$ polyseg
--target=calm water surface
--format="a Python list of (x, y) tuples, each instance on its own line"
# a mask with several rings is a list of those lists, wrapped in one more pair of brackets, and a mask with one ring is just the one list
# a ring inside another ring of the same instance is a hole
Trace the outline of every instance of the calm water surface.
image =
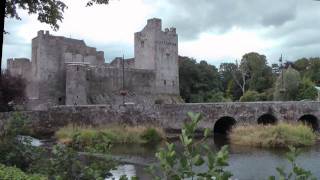
[[(231, 171), (234, 175), (232, 179), (246, 180), (265, 179), (271, 175), (277, 175), (275, 168), (280, 166), (281, 167), (291, 168), (285, 157), (286, 150), (282, 149), (265, 149), (245, 147), (231, 145), (233, 146), (229, 146), (229, 166), (227, 170)], [(112, 151), (115, 157), (119, 157), (128, 163), (126, 163), (118, 167), (118, 169), (112, 172), (114, 175), (114, 179), (118, 179), (121, 175), (125, 174), (129, 177), (134, 176), (138, 176), (141, 180), (150, 179), (150, 178), (144, 170), (147, 164), (156, 163), (154, 155), (158, 147), (146, 147), (135, 145), (127, 145), (123, 146), (115, 146)], [(298, 164), (309, 170), (320, 180), (320, 143), (317, 143), (315, 146), (302, 149), (302, 153), (298, 159)], [(229, 143), (222, 137), (216, 137), (206, 141), (211, 147), (215, 151), (219, 149), (224, 145)], [(177, 140), (175, 143), (178, 151), (182, 152), (182, 147)], [(202, 169), (207, 167), (201, 167)]]

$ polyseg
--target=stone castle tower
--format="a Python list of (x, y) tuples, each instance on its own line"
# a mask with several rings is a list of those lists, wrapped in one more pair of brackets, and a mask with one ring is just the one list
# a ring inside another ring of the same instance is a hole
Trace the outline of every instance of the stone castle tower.
[(165, 29), (165, 31), (162, 31), (162, 26), (161, 19), (154, 18), (148, 20), (147, 24), (141, 32), (135, 33), (134, 41), (135, 41), (134, 51), (135, 55), (135, 68), (140, 69), (146, 69), (155, 70), (156, 76), (156, 82), (155, 86), (158, 93), (179, 94), (179, 88), (178, 65), (178, 38), (175, 28)]
[(121, 67), (123, 62), (121, 58), (117, 58), (110, 63), (105, 63), (104, 52), (95, 50), (97, 48), (88, 47), (83, 40), (72, 39), (60, 36), (53, 36), (47, 31), (39, 31), (37, 36), (32, 41), (32, 54), (31, 61), (25, 58), (21, 59), (8, 59), (8, 69), (11, 74), (23, 76), (27, 81), (27, 87), (26, 92), (28, 100), (27, 105), (27, 109), (46, 109), (51, 106), (60, 105), (114, 104), (121, 104), (122, 98), (119, 93), (124, 87), (128, 92), (125, 101), (140, 104), (152, 104), (158, 99), (162, 100), (166, 103), (179, 103), (178, 52), (178, 38), (175, 28), (166, 29), (162, 31), (161, 19), (152, 18), (148, 20), (147, 24), (141, 32), (134, 33), (134, 49), (135, 57), (124, 61), (125, 65), (124, 72)]

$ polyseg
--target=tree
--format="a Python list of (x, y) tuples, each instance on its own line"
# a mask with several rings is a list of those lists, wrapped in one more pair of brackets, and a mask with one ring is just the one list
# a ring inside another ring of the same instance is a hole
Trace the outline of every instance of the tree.
[(272, 72), (272, 68), (267, 65), (266, 55), (261, 55), (257, 53), (253, 52), (250, 53), (246, 54), (245, 54), (242, 59), (240, 65), (241, 71), (245, 71), (248, 85), (248, 89), (259, 92), (260, 93), (264, 92), (267, 89), (272, 88), (274, 82), (274, 78)]
[(242, 94), (242, 96), (245, 92), (247, 83), (248, 75), (248, 68), (247, 68), (245, 63), (242, 65), (238, 65), (238, 63), (236, 63), (237, 67), (237, 71), (233, 71), (232, 75), (235, 83), (238, 85), (241, 90)]
[(300, 83), (299, 87), (298, 100), (305, 100), (303, 99), (311, 100), (315, 100), (317, 96), (317, 89), (315, 88), (315, 84), (308, 78), (303, 78), (301, 82)]
[(220, 76), (216, 67), (207, 63), (206, 61), (201, 61), (198, 64), (195, 59), (190, 58), (186, 57), (179, 57), (179, 69), (180, 91), (181, 97), (187, 102), (208, 102), (210, 97), (208, 96), (214, 92), (220, 92), (221, 86)]
[[(68, 7), (63, 1), (57, 0), (2, 0), (2, 8), (3, 6), (1, 17), (1, 27), (5, 34), (4, 28), (4, 24), (5, 18), (13, 18), (21, 20), (17, 10), (20, 9), (26, 10), (29, 14), (37, 14), (39, 22), (45, 23), (51, 26), (55, 30), (59, 30), (59, 22), (62, 22), (64, 10)], [(108, 4), (110, 0), (89, 0), (86, 2), (86, 6), (91, 6), (94, 4)], [(1, 47), (0, 56), (0, 70), (1, 72), (2, 56), (2, 49)], [(3, 35), (2, 33), (1, 44), (3, 44)]]
[(300, 77), (300, 73), (296, 70), (289, 66), (289, 68), (284, 71), (283, 76), (283, 81), (281, 76), (279, 76), (278, 81), (277, 79), (274, 95), (274, 100), (280, 100), (284, 101), (297, 100), (297, 96), (299, 92), (299, 87), (301, 79)]
[(308, 78), (312, 81), (317, 85), (320, 86), (320, 58), (318, 57), (316, 58), (306, 58), (298, 59), (298, 60), (294, 62), (293, 67), (301, 73), (302, 77), (304, 77)]

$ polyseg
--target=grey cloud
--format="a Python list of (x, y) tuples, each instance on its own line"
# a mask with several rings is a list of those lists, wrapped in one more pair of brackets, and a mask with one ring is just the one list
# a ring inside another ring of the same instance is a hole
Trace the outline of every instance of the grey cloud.
[[(235, 26), (246, 28), (262, 27), (264, 26), (268, 27), (270, 26), (279, 27), (291, 21), (295, 20), (297, 12), (297, 0), (285, 0), (281, 1), (277, 0), (202, 0), (196, 0), (157, 0), (159, 11), (154, 14), (164, 17), (169, 25), (170, 24), (176, 26), (182, 38), (187, 39), (191, 39), (197, 37), (198, 34), (205, 31), (212, 31), (214, 30), (222, 33), (230, 29)], [(154, 0), (144, 0), (149, 3), (154, 3)], [(163, 7), (169, 7), (170, 7), (166, 9)]]

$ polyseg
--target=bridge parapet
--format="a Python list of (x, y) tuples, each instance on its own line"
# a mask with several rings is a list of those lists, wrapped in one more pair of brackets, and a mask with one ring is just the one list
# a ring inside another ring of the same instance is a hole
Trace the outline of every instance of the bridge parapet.
[[(309, 119), (315, 125), (314, 128), (318, 129), (320, 122), (320, 102), (291, 102), (262, 102), (242, 103), (238, 102), (234, 103), (209, 103), (157, 105), (152, 106), (134, 105), (121, 106), (103, 105), (64, 106), (57, 106), (45, 111), (25, 111), (20, 113), (32, 120), (32, 126), (37, 130), (41, 132), (48, 133), (54, 132), (57, 128), (71, 123), (76, 124), (82, 124), (99, 126), (113, 123), (137, 125), (142, 124), (150, 124), (170, 129), (180, 129), (184, 122), (188, 121), (187, 112), (198, 112), (202, 114), (204, 118), (200, 123), (200, 128), (214, 128), (220, 120), (224, 122), (217, 127), (225, 126), (224, 121), (228, 125), (235, 123), (245, 123), (249, 124), (264, 123), (287, 121), (295, 122), (299, 120)], [(0, 113), (0, 130), (6, 120), (12, 117), (12, 113)]]

